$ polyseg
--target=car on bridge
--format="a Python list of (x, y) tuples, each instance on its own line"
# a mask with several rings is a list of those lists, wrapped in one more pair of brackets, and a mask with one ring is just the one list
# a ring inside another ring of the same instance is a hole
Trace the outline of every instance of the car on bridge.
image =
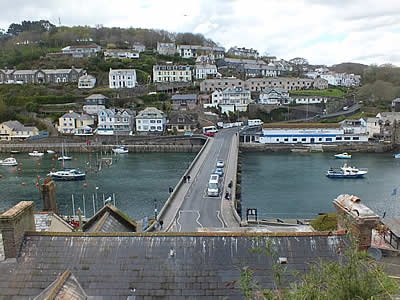
[(216, 164), (216, 167), (219, 168), (223, 168), (224, 166), (225, 165), (223, 160), (218, 160)]
[(222, 177), (224, 173), (223, 168), (218, 167), (218, 169), (217, 167), (214, 173), (217, 174), (221, 177)]

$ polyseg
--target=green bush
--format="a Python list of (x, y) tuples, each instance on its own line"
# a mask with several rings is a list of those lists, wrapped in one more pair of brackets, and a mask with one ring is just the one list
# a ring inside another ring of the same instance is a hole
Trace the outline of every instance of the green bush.
[(336, 230), (337, 228), (337, 222), (338, 218), (336, 213), (328, 213), (319, 216), (315, 219), (310, 222), (310, 224), (315, 230), (322, 231), (327, 231)]

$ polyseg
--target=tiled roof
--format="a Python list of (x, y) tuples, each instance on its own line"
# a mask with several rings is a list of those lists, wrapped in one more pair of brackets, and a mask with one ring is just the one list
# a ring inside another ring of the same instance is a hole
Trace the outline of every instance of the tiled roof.
[[(331, 260), (341, 259), (339, 248), (348, 245), (345, 235), (333, 235), (326, 233), (303, 233), (265, 234), (225, 233), (139, 234), (116, 233), (112, 234), (97, 233), (26, 233), (17, 261), (0, 263), (0, 295), (6, 299), (26, 299), (39, 295), (66, 270), (71, 270), (85, 292), (90, 297), (102, 296), (106, 299), (126, 299), (130, 296), (136, 296), (140, 299), (214, 299), (225, 298), (230, 299), (243, 299), (238, 284), (243, 267), (247, 266), (253, 270), (256, 279), (263, 288), (275, 288), (273, 267), (280, 256), (285, 263), (287, 269), (281, 277), (282, 282), (292, 282), (294, 278), (293, 271), (304, 273), (310, 269), (310, 264), (320, 259)], [(263, 250), (267, 243), (278, 256), (274, 256), (251, 250), (257, 247)]]

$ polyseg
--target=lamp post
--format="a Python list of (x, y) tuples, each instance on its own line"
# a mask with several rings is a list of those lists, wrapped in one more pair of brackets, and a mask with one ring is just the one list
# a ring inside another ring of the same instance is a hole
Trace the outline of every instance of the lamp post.
[(158, 200), (154, 199), (154, 219), (157, 220), (157, 201)]

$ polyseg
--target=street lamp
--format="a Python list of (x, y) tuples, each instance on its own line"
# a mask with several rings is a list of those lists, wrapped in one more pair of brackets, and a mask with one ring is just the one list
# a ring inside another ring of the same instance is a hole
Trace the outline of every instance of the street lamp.
[(158, 200), (154, 199), (154, 219), (157, 220), (157, 201)]

